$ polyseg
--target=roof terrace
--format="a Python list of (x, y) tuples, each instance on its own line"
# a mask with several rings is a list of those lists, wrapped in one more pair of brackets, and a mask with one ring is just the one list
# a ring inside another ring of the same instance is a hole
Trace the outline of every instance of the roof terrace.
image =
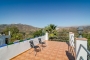
[[(87, 39), (85, 38), (76, 38), (75, 40), (74, 35), (74, 33), (71, 33), (70, 31), (69, 36), (69, 41), (68, 43), (66, 42), (53, 41), (49, 41), (48, 38), (48, 33), (45, 34), (45, 35), (31, 39), (22, 41), (20, 42), (15, 42), (14, 44), (1, 46), (0, 49), (0, 60), (88, 60), (90, 56), (90, 53), (87, 49)], [(40, 46), (41, 50), (37, 49), (37, 51), (36, 49), (37, 53), (35, 57), (35, 52), (33, 47), (32, 49), (30, 44), (32, 43), (28, 43), (32, 40), (34, 43), (34, 45), (36, 45)], [(43, 47), (40, 45), (38, 40), (40, 37), (43, 42), (45, 41), (46, 43), (46, 45), (43, 45)]]
[(47, 43), (47, 46), (44, 45), (43, 49), (40, 51), (38, 51), (36, 57), (34, 54), (35, 52), (33, 48), (32, 48), (17, 56), (11, 59), (12, 60), (75, 60), (71, 53), (69, 53), (68, 48), (68, 44), (65, 42), (49, 41), (45, 42)]

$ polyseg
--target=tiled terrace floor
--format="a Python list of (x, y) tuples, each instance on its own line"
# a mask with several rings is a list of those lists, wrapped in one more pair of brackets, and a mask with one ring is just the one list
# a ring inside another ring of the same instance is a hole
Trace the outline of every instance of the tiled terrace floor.
[(35, 54), (34, 56), (35, 52), (33, 48), (28, 50), (25, 52), (11, 59), (12, 60), (75, 60), (73, 56), (68, 52), (68, 44), (65, 42), (49, 41), (47, 41), (47, 46), (42, 48), (44, 49), (40, 50), (42, 51), (37, 52), (36, 57)]

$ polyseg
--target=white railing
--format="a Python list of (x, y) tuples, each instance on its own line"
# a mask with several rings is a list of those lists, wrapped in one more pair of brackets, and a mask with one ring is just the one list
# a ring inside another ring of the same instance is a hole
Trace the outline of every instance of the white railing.
[[(79, 60), (82, 56), (84, 60), (87, 60), (87, 52), (85, 50), (86, 48), (87, 50), (87, 39), (83, 38), (77, 38), (76, 41), (75, 45), (76, 43), (75, 47), (76, 59), (77, 60)], [(84, 49), (84, 48), (85, 48), (85, 49)]]
[[(78, 51), (78, 54), (75, 56), (78, 57), (81, 47), (87, 52), (88, 56), (90, 56), (90, 53), (81, 43)], [(80, 56), (79, 60), (86, 60), (82, 57), (84, 56)], [(87, 57), (88, 60), (90, 60), (90, 58)]]
[(90, 56), (90, 53), (87, 49), (87, 39), (85, 38), (76, 38), (74, 43), (74, 33), (70, 32), (69, 35), (69, 40), (70, 46), (75, 48), (74, 51), (74, 52), (76, 56), (75, 55), (75, 60), (87, 60), (88, 59), (89, 60), (87, 56)]
[(70, 32), (69, 35), (69, 47), (70, 45), (69, 52), (73, 55), (71, 56), (75, 56), (75, 46), (74, 37), (74, 33)]
[(70, 46), (74, 47), (74, 33), (70, 32), (69, 35), (69, 42)]

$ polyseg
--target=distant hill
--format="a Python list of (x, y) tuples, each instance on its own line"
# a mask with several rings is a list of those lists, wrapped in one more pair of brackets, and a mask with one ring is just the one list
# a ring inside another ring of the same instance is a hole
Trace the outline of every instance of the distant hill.
[[(70, 32), (77, 32), (77, 28), (80, 26), (71, 26), (73, 27), (58, 27), (58, 31), (67, 30), (68, 32), (72, 31)], [(83, 32), (90, 33), (90, 25), (86, 26), (82, 26), (80, 27), (83, 27)]]
[[(16, 26), (20, 31), (21, 32), (25, 32), (27, 34), (31, 32), (33, 32), (42, 28), (35, 27), (30, 25), (22, 24), (1, 24), (0, 27), (0, 32), (1, 32), (7, 27)], [(77, 27), (79, 26), (73, 26), (69, 27), (57, 27), (57, 31), (63, 31), (61, 30), (65, 31), (66, 29), (67, 32), (71, 32), (69, 31), (73, 32), (77, 32)], [(90, 33), (90, 25), (86, 26), (81, 26), (84, 28), (84, 32), (89, 33)]]
[(21, 32), (30, 33), (28, 32), (39, 30), (40, 28), (29, 25), (23, 24), (1, 24), (0, 27), (0, 32), (1, 32), (7, 27), (16, 26), (20, 31)]

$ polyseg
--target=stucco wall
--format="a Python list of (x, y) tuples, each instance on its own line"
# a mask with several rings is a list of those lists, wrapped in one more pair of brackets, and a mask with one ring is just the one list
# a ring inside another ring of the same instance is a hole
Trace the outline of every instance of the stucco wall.
[[(38, 36), (37, 38), (29, 39), (31, 40), (26, 40), (22, 42), (15, 43), (11, 45), (3, 46), (5, 47), (0, 47), (0, 60), (8, 60), (14, 57), (15, 56), (16, 56), (21, 53), (31, 48), (30, 45), (29, 41), (32, 40), (33, 40), (35, 45), (39, 44), (38, 38), (39, 38)], [(40, 37), (42, 40), (43, 42), (45, 40), (45, 36), (43, 36)]]
[(87, 53), (83, 48), (82, 46), (80, 49), (80, 44), (82, 44), (87, 50), (87, 41), (81, 40), (76, 40), (76, 60), (79, 60), (80, 58), (80, 56), (82, 56), (84, 60), (87, 60)]
[(5, 44), (5, 36), (0, 36), (0, 46), (4, 44)]
[[(1, 35), (0, 38), (0, 46), (4, 44), (5, 44), (5, 39), (8, 38), (9, 38), (10, 41), (10, 36), (9, 35), (5, 36), (7, 35)], [(9, 41), (8, 40), (8, 42), (9, 42)]]

